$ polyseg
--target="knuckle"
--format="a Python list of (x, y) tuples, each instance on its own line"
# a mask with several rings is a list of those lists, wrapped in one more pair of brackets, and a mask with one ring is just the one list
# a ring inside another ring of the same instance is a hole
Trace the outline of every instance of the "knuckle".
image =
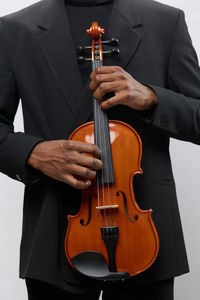
[(123, 71), (123, 73), (120, 73), (120, 78), (121, 80), (125, 80), (126, 79), (126, 75)]
[(120, 72), (124, 70), (119, 66), (116, 66), (116, 70), (120, 71)]
[(126, 89), (130, 89), (130, 86), (128, 81), (125, 81), (124, 84), (124, 88)]
[(101, 80), (101, 76), (100, 75), (96, 75), (95, 79), (96, 83), (99, 83)]
[(75, 161), (73, 153), (69, 152), (68, 154), (67, 152), (66, 159), (67, 161), (73, 163)]
[(93, 146), (93, 150), (94, 154), (98, 155), (99, 157), (101, 155), (101, 151), (100, 150), (96, 145), (91, 145)]
[(95, 160), (95, 168), (98, 170), (102, 168), (102, 161), (100, 160)]
[(132, 94), (130, 90), (128, 90), (126, 94), (126, 96), (128, 99), (132, 97)]
[(95, 159), (93, 159), (92, 162), (92, 167), (95, 169), (97, 169), (99, 165), (97, 160)]
[(73, 187), (80, 189), (80, 185), (78, 181), (76, 180), (74, 181), (73, 182)]
[(99, 152), (100, 151), (97, 145), (93, 144), (92, 145), (92, 146), (94, 150), (94, 151), (98, 151)]
[(63, 173), (63, 182), (68, 183), (66, 184), (70, 184), (70, 180), (68, 176), (69, 175), (64, 175)]
[(101, 98), (100, 94), (101, 94), (99, 90), (97, 89), (94, 93), (93, 95), (96, 100), (100, 100)]
[(90, 173), (89, 169), (85, 168), (83, 172), (84, 177), (88, 178), (87, 177), (91, 174)]
[(101, 73), (102, 69), (103, 68), (99, 67), (96, 69), (96, 73)]
[(65, 149), (69, 146), (68, 145), (69, 140), (61, 140), (60, 142), (59, 140), (59, 145), (61, 149)]
[(86, 178), (90, 178), (90, 179), (95, 177), (96, 173), (97, 172), (87, 169), (86, 173), (85, 171), (85, 176)]
[(92, 171), (90, 175), (90, 179), (92, 179), (96, 176), (96, 172)]
[(94, 76), (94, 75), (93, 71), (91, 74), (90, 72), (90, 79), (92, 80)]
[(106, 107), (109, 108), (112, 103), (113, 102), (109, 99), (107, 100), (106, 101)]
[(105, 83), (100, 83), (99, 88), (101, 89), (99, 90), (104, 90), (105, 88)]
[(72, 140), (68, 140), (67, 143), (67, 148), (70, 150), (74, 148), (74, 142)]

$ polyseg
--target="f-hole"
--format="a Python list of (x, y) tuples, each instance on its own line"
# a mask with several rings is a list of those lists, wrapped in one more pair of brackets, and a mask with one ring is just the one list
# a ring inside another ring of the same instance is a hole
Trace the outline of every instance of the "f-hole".
[(119, 191), (115, 194), (119, 197), (121, 193), (122, 196), (124, 201), (124, 208), (127, 219), (131, 222), (134, 223), (139, 219), (138, 215), (134, 215), (134, 219), (131, 218), (128, 211), (127, 199), (125, 193), (123, 191)]
[(91, 220), (92, 216), (92, 210), (91, 203), (93, 196), (96, 198), (97, 198), (97, 195), (95, 194), (91, 194), (88, 202), (88, 219), (86, 223), (85, 223), (84, 219), (82, 219), (80, 220), (80, 224), (83, 226), (88, 226)]

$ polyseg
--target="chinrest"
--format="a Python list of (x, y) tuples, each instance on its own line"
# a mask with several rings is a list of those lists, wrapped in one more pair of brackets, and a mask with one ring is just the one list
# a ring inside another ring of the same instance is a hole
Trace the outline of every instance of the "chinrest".
[(74, 267), (81, 273), (89, 277), (91, 277), (100, 280), (106, 281), (110, 281), (123, 280), (130, 277), (129, 273), (127, 272), (110, 272), (108, 268), (107, 262), (102, 254), (94, 251), (86, 251), (88, 252), (83, 252), (78, 254), (71, 259), (71, 261)]

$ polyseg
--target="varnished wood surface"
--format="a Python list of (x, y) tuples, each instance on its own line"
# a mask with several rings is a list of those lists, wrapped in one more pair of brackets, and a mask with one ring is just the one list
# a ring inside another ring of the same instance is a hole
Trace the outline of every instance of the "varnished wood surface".
[[(131, 276), (138, 274), (148, 268), (155, 261), (159, 248), (159, 241), (156, 229), (151, 217), (151, 210), (141, 210), (137, 205), (132, 188), (132, 180), (134, 175), (138, 173), (142, 173), (140, 166), (142, 151), (142, 146), (140, 138), (133, 128), (126, 124), (120, 121), (109, 121), (111, 143), (115, 180), (115, 184), (101, 187), (97, 190), (95, 179), (92, 184), (88, 189), (83, 191), (82, 198), (82, 205), (79, 213), (75, 216), (68, 216), (69, 223), (65, 243), (66, 256), (68, 260), (79, 253), (87, 251), (97, 251), (104, 255), (108, 263), (108, 257), (106, 248), (101, 236), (100, 228), (118, 226), (119, 228), (119, 235), (117, 243), (115, 255), (117, 271), (129, 272)], [(94, 143), (94, 134), (93, 121), (81, 126), (73, 132), (70, 139), (89, 143)], [(91, 202), (91, 220), (87, 226), (82, 226), (79, 220), (83, 219), (85, 224), (87, 223), (89, 211), (89, 202)], [(116, 207), (99, 211), (98, 206), (112, 206)], [(126, 196), (127, 202), (128, 218), (127, 215), (123, 195)], [(97, 193), (100, 197), (96, 197)]]

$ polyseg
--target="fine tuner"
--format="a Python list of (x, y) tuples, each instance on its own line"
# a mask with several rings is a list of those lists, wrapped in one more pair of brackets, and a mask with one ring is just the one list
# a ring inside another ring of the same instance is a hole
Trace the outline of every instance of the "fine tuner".
[[(114, 47), (119, 46), (119, 42), (117, 38), (113, 38), (111, 39), (106, 41), (102, 41), (101, 44), (110, 46)], [(108, 54), (114, 56), (116, 56), (120, 54), (120, 50), (118, 48), (114, 48), (110, 50), (105, 50), (101, 52), (105, 55)], [(81, 47), (77, 47), (77, 50), (83, 55), (87, 53), (87, 51), (91, 51), (92, 47), (93, 46), (79, 46)], [(92, 60), (92, 58), (87, 58), (83, 56), (79, 56), (77, 61), (78, 63), (83, 65), (84, 64), (87, 62), (93, 61)], [(99, 51), (98, 44), (95, 47), (96, 50)]]

